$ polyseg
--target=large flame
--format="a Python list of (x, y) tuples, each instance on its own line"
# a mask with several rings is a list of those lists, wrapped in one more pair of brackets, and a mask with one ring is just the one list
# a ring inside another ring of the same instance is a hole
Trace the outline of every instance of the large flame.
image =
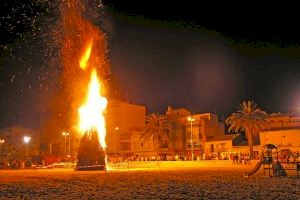
[(98, 78), (97, 73), (95, 69), (93, 69), (91, 74), (90, 81), (88, 87), (88, 93), (85, 102), (79, 109), (79, 126), (80, 132), (84, 133), (94, 129), (98, 132), (98, 135), (101, 147), (105, 150), (106, 148), (105, 135), (106, 137), (105, 117), (104, 119), (103, 112), (105, 111), (107, 104), (107, 100), (105, 97), (101, 96), (101, 84)]
[(79, 64), (80, 68), (84, 70), (86, 69), (88, 65), (88, 61), (90, 57), (92, 49), (93, 43), (92, 39), (88, 44), (86, 49), (79, 62)]

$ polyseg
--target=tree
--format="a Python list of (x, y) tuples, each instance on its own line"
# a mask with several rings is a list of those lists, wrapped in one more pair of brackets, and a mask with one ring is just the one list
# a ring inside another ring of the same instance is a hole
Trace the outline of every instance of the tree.
[(161, 140), (164, 140), (169, 139), (169, 134), (170, 126), (169, 121), (167, 117), (158, 113), (153, 113), (147, 116), (146, 117), (146, 124), (142, 137), (145, 138), (152, 138), (153, 140), (153, 142), (156, 152), (158, 152), (160, 139)]
[(255, 137), (258, 137), (258, 134), (262, 129), (267, 127), (268, 123), (266, 119), (268, 116), (266, 112), (261, 110), (253, 101), (242, 101), (244, 102), (240, 103), (238, 107), (236, 112), (234, 112), (231, 116), (226, 119), (226, 123), (229, 127), (229, 131), (232, 131), (238, 133), (241, 131), (244, 131), (248, 140), (249, 149), (251, 158), (253, 155), (253, 142)]

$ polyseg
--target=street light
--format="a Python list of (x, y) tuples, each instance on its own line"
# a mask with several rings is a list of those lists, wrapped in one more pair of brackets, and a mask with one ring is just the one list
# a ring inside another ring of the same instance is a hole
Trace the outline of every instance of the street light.
[(115, 129), (115, 158), (117, 158), (117, 132), (119, 129), (120, 128), (116, 126)]
[(0, 153), (2, 153), (2, 146), (5, 141), (4, 139), (0, 139)]
[[(62, 134), (65, 138), (65, 156), (66, 154), (67, 149), (66, 151), (67, 148), (66, 145), (67, 147), (66, 142), (66, 137), (70, 135), (69, 134), (68, 132), (62, 132)], [(69, 138), (69, 146), (70, 146), (70, 136)], [(70, 147), (69, 147), (69, 151), (70, 151)]]
[(193, 145), (193, 136), (192, 138), (193, 134), (193, 123), (195, 120), (195, 118), (189, 117), (188, 116), (188, 121), (190, 121), (191, 129), (191, 148), (192, 162), (194, 160)]
[(25, 137), (24, 135), (23, 140), (25, 144), (25, 149), (26, 147), (25, 151), (26, 149), (25, 154), (27, 160), (28, 152), (28, 143), (30, 142), (31, 138), (32, 137), (26, 136)]

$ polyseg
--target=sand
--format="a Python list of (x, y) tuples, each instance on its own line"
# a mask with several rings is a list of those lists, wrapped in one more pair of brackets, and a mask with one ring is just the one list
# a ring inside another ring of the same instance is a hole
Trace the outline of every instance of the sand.
[(247, 178), (244, 177), (245, 170), (240, 169), (212, 168), (200, 168), (202, 169), (168, 170), (121, 170), (102, 172), (80, 172), (69, 170), (58, 170), (54, 169), (42, 170), (28, 170), (6, 171), (0, 171), (0, 199), (244, 199), (300, 199), (300, 179), (292, 176), (281, 178), (274, 178), (264, 177), (261, 172)]

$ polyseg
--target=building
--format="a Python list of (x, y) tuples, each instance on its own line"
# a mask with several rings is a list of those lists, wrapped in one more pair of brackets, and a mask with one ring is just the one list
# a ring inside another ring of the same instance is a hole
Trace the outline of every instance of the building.
[(270, 114), (267, 120), (269, 123), (269, 127), (266, 129), (292, 129), (296, 129), (300, 128), (300, 116), (296, 115), (282, 114)]
[[(194, 155), (194, 159), (199, 159), (217, 157), (222, 159), (225, 155), (239, 153), (249, 153), (249, 148), (246, 138), (242, 135), (237, 134), (231, 135), (225, 135), (225, 130), (224, 123), (219, 120), (217, 115), (213, 113), (205, 113), (193, 114), (185, 108), (181, 108), (175, 109), (169, 106), (164, 116), (169, 120), (170, 128), (167, 138), (158, 138), (158, 150), (155, 146), (155, 141), (151, 138), (143, 138), (143, 130), (145, 126), (146, 110), (145, 106), (131, 104), (117, 100), (109, 101), (106, 114), (107, 124), (107, 153), (111, 155), (118, 154), (133, 156), (147, 157), (160, 155), (164, 157), (177, 155), (189, 159)], [(269, 127), (259, 133), (259, 138), (254, 141), (254, 153), (258, 155), (261, 151), (263, 145), (271, 143), (276, 145), (281, 149), (287, 148), (300, 151), (300, 117), (293, 115), (273, 114), (268, 117)]]
[(168, 147), (169, 153), (188, 157), (192, 157), (191, 156), (193, 152), (195, 158), (199, 156), (203, 156), (204, 153), (206, 153), (205, 144), (209, 139), (216, 136), (220, 136), (224, 135), (224, 123), (220, 122), (217, 115), (213, 113), (209, 113), (193, 114), (187, 110), (183, 108), (177, 109), (173, 109), (172, 107), (168, 107), (166, 114), (170, 120), (171, 126), (171, 137), (168, 143)]
[(236, 135), (217, 135), (217, 136), (209, 138), (205, 143), (205, 155), (207, 156), (206, 159), (210, 156), (213, 157), (215, 157), (221, 154), (228, 153), (233, 153), (233, 140), (238, 136)]
[[(273, 144), (277, 146), (279, 150), (282, 149), (289, 149), (293, 151), (300, 151), (300, 117), (296, 115), (278, 114), (271, 114), (267, 119), (268, 123), (268, 127), (267, 127), (259, 133), (259, 140), (255, 142), (253, 148), (254, 154), (258, 155), (262, 152), (262, 147), (267, 144)], [(243, 135), (224, 135), (222, 136), (216, 136), (211, 138), (206, 141), (205, 146), (206, 151), (210, 154), (214, 154), (243, 153), (249, 153), (249, 148), (246, 139)]]
[(107, 152), (109, 154), (117, 154), (115, 153), (122, 154), (133, 155), (134, 151), (133, 138), (136, 138), (135, 135), (139, 134), (142, 129), (145, 125), (146, 108), (144, 106), (131, 104), (117, 100), (113, 100), (108, 103), (106, 114), (106, 119), (107, 125), (106, 123), (107, 136), (106, 134)]
[[(41, 149), (40, 142), (40, 134), (35, 130), (30, 129), (19, 126), (13, 126), (11, 127), (7, 127), (0, 130), (0, 139), (4, 141), (1, 143), (0, 158), (0, 159), (11, 160), (19, 160), (32, 159), (36, 162), (40, 154), (40, 147)], [(23, 137), (27, 137), (31, 139), (25, 141)]]
[[(155, 149), (154, 141), (153, 138), (144, 138), (142, 133), (145, 126), (146, 110), (145, 106), (131, 104), (115, 100), (109, 102), (106, 113), (107, 127), (107, 134), (106, 138), (107, 146), (107, 153), (111, 155), (118, 154), (133, 156), (147, 157), (159, 155), (161, 156), (176, 155), (190, 157), (192, 150), (195, 156), (200, 156), (206, 151), (205, 148), (204, 143), (211, 138), (217, 135), (224, 135), (224, 124), (218, 121), (218, 115), (211, 113), (196, 114), (192, 115), (191, 112), (184, 108), (174, 109), (169, 106), (165, 115), (169, 120), (170, 126), (170, 130), (168, 139), (159, 138), (159, 148)], [(188, 119), (190, 117), (195, 120), (191, 123)]]
[(144, 138), (141, 133), (141, 131), (133, 131), (132, 134), (132, 151), (133, 155), (136, 155), (140, 157), (150, 157), (156, 155), (155, 149), (153, 141), (153, 138)]
[(268, 128), (260, 132), (260, 142), (261, 146), (265, 145), (266, 144), (272, 144), (276, 145), (279, 149), (290, 149), (296, 151), (300, 151), (300, 116), (295, 115), (281, 114), (271, 114), (268, 118), (269, 126)]

